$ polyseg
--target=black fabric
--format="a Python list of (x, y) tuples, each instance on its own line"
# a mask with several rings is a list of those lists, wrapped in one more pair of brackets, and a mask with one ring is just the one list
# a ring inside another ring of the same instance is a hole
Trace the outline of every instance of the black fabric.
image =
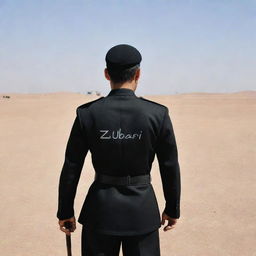
[(161, 226), (160, 214), (152, 185), (151, 184), (141, 185), (121, 186), (114, 185), (116, 186), (100, 183), (94, 181), (90, 187), (79, 217), (78, 222), (96, 230), (101, 233), (119, 235), (131, 235), (142, 234), (158, 228)]
[(121, 249), (124, 256), (160, 256), (160, 248), (159, 229), (149, 232), (145, 234), (133, 236), (121, 236), (101, 234), (96, 232), (92, 229), (88, 229), (86, 226), (82, 226), (81, 243), (81, 256), (118, 256)]
[(107, 67), (109, 69), (126, 69), (134, 66), (141, 63), (142, 57), (140, 53), (135, 47), (125, 44), (121, 44), (113, 47), (108, 51), (105, 58)]
[[(107, 96), (78, 106), (76, 110), (76, 115), (67, 145), (64, 162), (59, 181), (59, 192), (57, 218), (66, 219), (74, 216), (74, 200), (79, 179), (88, 150), (90, 150), (92, 163), (96, 173), (117, 176), (132, 176), (148, 174), (151, 172), (152, 163), (156, 155), (158, 160), (164, 195), (166, 202), (164, 211), (171, 217), (180, 218), (180, 195), (181, 185), (177, 146), (168, 108), (161, 104), (136, 96), (133, 90), (125, 88), (112, 89)], [(149, 232), (161, 226), (161, 216), (152, 184), (123, 186), (105, 184), (93, 182), (88, 191), (78, 218), (78, 222), (95, 228), (99, 232), (116, 235), (134, 235)]]

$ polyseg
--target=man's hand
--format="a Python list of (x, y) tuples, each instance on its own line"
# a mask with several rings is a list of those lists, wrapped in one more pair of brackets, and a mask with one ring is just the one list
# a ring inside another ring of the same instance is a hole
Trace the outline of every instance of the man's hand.
[[(72, 234), (69, 232), (74, 232), (74, 231), (76, 228), (76, 221), (75, 217), (73, 217), (71, 218), (62, 220), (58, 220), (60, 221), (58, 222), (60, 227), (60, 230), (64, 232), (68, 235)], [(68, 221), (69, 222), (71, 222), (71, 227), (70, 229), (66, 229), (64, 223)]]
[(169, 221), (168, 222), (167, 226), (165, 226), (163, 230), (166, 231), (167, 231), (174, 228), (175, 223), (176, 225), (177, 219), (169, 217), (164, 211), (162, 214), (162, 219), (161, 224), (163, 225), (165, 224), (165, 220)]

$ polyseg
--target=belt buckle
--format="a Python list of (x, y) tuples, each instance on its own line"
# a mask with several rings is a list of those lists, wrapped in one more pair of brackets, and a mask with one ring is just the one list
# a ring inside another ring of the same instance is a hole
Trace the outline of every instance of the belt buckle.
[(131, 183), (131, 176), (129, 174), (127, 177), (127, 185), (130, 185)]

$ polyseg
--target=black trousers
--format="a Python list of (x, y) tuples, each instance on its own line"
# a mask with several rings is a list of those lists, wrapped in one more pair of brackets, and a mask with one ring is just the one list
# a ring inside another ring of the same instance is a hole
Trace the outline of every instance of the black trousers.
[(123, 256), (160, 256), (159, 230), (157, 229), (154, 231), (145, 234), (132, 236), (121, 236), (115, 235), (99, 234), (88, 228), (87, 229), (83, 224), (82, 228), (81, 241), (81, 250), (82, 256), (119, 256), (120, 248), (122, 243), (122, 248)]

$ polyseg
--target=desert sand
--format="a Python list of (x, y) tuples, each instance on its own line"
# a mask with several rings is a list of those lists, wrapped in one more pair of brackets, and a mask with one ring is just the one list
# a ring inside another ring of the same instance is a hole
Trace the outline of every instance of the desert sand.
[[(195, 93), (168, 95), (138, 95), (168, 106), (176, 137), (181, 173), (182, 190), (181, 195), (181, 216), (174, 229), (166, 232), (160, 229), (161, 256), (255, 256), (256, 220), (256, 109), (256, 91), (245, 91), (234, 93)], [(1, 211), (1, 226), (0, 239), (2, 256), (66, 256), (65, 234), (59, 230), (58, 221), (56, 216), (58, 180), (63, 163), (66, 144), (75, 115), (75, 109), (79, 105), (95, 99), (100, 96), (65, 92), (58, 93), (28, 94), (0, 93), (0, 121)], [(88, 151), (78, 186), (75, 202), (75, 210), (77, 219), (88, 189), (93, 180), (94, 172), (91, 162), (91, 155)], [(155, 158), (151, 173), (153, 177), (152, 182), (161, 212), (164, 206), (164, 200), (157, 159)], [(77, 230), (71, 235), (73, 255), (81, 255), (81, 225), (77, 222)], [(11, 98), (3, 98), (7, 94)]]

